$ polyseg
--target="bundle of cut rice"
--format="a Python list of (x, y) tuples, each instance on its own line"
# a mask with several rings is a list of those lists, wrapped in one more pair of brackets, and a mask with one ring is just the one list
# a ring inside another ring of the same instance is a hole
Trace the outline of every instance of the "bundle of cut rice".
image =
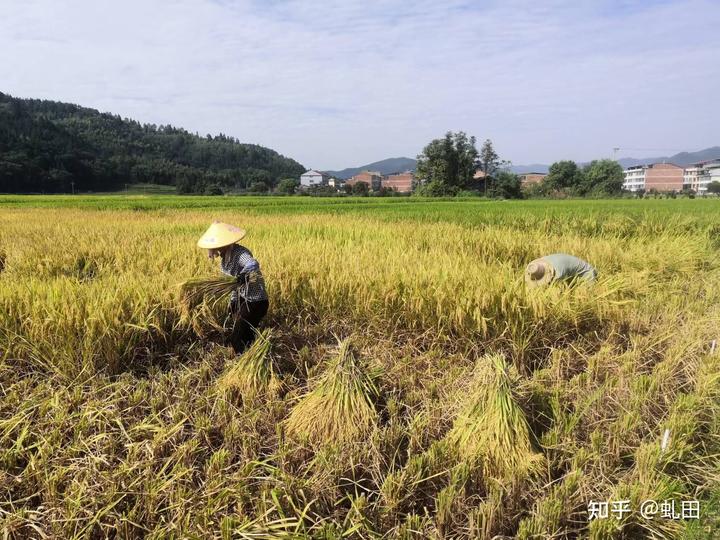
[(530, 430), (525, 416), (517, 400), (516, 394), (518, 378), (506, 364), (501, 355), (490, 355), (482, 358), (477, 365), (472, 390), (448, 437), (449, 441), (455, 446), (462, 459), (481, 462), (486, 475), (495, 477), (520, 479), (537, 470), (542, 461), (542, 455), (535, 452), (532, 447)]
[(206, 338), (216, 333), (223, 334), (225, 330), (223, 322), (218, 319), (216, 307), (219, 302), (237, 287), (236, 279), (224, 276), (208, 278), (194, 278), (181, 283), (178, 288), (178, 301), (180, 309), (180, 317), (179, 321), (180, 325), (189, 324), (198, 336)]
[(224, 392), (242, 396), (243, 400), (252, 400), (269, 392), (273, 392), (277, 389), (278, 381), (272, 369), (272, 363), (268, 356), (271, 346), (272, 329), (266, 329), (258, 333), (255, 341), (220, 378), (217, 383), (218, 389)]
[(184, 316), (188, 316), (199, 306), (204, 303), (214, 304), (231, 292), (237, 287), (237, 280), (234, 278), (223, 276), (208, 278), (195, 278), (187, 280), (179, 285), (179, 302)]
[(342, 444), (357, 441), (371, 429), (377, 417), (375, 402), (379, 393), (375, 381), (376, 374), (370, 372), (360, 358), (349, 339), (339, 343), (339, 353), (329, 363), (325, 372), (319, 379), (313, 390), (304, 396), (294, 408), (286, 422), (288, 435), (317, 444), (337, 443)]

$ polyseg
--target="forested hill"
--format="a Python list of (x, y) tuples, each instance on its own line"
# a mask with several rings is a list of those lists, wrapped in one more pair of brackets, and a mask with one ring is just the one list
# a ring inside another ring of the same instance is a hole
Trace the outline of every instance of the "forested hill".
[(0, 193), (67, 193), (71, 191), (108, 191), (120, 189), (129, 183), (148, 183), (175, 185), (179, 193), (199, 193), (224, 189), (243, 189), (258, 181), (271, 186), (287, 176), (297, 178), (305, 169), (301, 164), (262, 146), (239, 143), (236, 139), (224, 135), (200, 137), (181, 128), (151, 125), (67, 103), (30, 99), (18, 99), (0, 92)]

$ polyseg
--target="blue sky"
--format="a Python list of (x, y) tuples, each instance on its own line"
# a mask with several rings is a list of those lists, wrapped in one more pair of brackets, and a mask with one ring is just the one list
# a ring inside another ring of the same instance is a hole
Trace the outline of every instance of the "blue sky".
[(235, 0), (111, 1), (2, 0), (0, 10), (0, 91), (14, 95), (68, 101), (152, 123), (178, 125), (201, 134), (223, 132), (244, 141), (266, 145), (313, 168), (335, 169), (398, 156), (414, 157), (428, 141), (450, 130), (463, 130), (479, 139), (492, 138), (501, 157), (516, 164), (547, 163), (560, 159), (586, 160), (611, 156), (613, 147), (621, 147), (618, 156), (645, 157), (720, 145), (720, 2), (715, 0), (661, 1), (607, 0), (406, 1)]

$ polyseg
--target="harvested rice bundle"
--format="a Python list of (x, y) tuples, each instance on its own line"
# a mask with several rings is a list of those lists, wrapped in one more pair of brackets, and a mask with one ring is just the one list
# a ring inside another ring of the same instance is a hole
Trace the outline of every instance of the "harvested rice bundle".
[(237, 279), (222, 276), (221, 277), (203, 278), (195, 278), (187, 280), (179, 285), (179, 290), (178, 299), (182, 318), (185, 322), (193, 319), (193, 313), (197, 313), (198, 309), (208, 305), (213, 306), (224, 297), (233, 291), (237, 286)]
[(257, 339), (251, 345), (238, 359), (236, 363), (222, 375), (217, 384), (219, 390), (228, 393), (234, 393), (241, 396), (246, 400), (252, 400), (268, 392), (272, 392), (277, 388), (278, 382), (272, 368), (272, 364), (268, 356), (271, 346), (272, 329), (266, 329), (258, 333)]
[(534, 452), (530, 438), (530, 430), (525, 416), (516, 399), (517, 375), (511, 373), (502, 356), (498, 355), (487, 355), (478, 363), (473, 383), (473, 389), (463, 410), (455, 421), (453, 428), (448, 435), (450, 442), (455, 445), (461, 459), (482, 461), (485, 474), (492, 477), (520, 479), (537, 470), (542, 460), (542, 455)]
[(204, 301), (217, 302), (236, 288), (238, 284), (236, 278), (221, 276), (219, 277), (195, 278), (187, 280), (180, 284), (179, 289), (179, 300), (181, 305), (184, 309), (191, 310), (197, 307)]
[(374, 380), (376, 375), (370, 372), (359, 357), (350, 340), (346, 339), (339, 344), (339, 353), (330, 363), (314, 389), (303, 397), (301, 401), (295, 406), (286, 422), (287, 431), (292, 436), (309, 441), (314, 444), (333, 443), (342, 444), (354, 441), (368, 432), (376, 420), (377, 414), (374, 403), (379, 393)]

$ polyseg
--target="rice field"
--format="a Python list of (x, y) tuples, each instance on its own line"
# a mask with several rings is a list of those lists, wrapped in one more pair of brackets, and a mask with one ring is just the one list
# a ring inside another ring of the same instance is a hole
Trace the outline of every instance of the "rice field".
[[(487, 202), (477, 200), (256, 198), (147, 196), (43, 197), (0, 196), (0, 530), (5, 538), (364, 538), (624, 538), (720, 538), (720, 200), (533, 201)], [(261, 263), (271, 300), (261, 336), (245, 354), (236, 357), (221, 339), (225, 302), (182, 301), (184, 281), (217, 277), (219, 270), (194, 243), (216, 218), (248, 229), (244, 243)], [(531, 259), (560, 250), (585, 258), (600, 271), (597, 283), (526, 289), (521, 272)], [(699, 516), (674, 519), (660, 511), (648, 517), (639, 511), (644, 501), (699, 502)], [(609, 502), (609, 517), (591, 519), (590, 502)], [(626, 501), (627, 512), (613, 512), (612, 501)]]

